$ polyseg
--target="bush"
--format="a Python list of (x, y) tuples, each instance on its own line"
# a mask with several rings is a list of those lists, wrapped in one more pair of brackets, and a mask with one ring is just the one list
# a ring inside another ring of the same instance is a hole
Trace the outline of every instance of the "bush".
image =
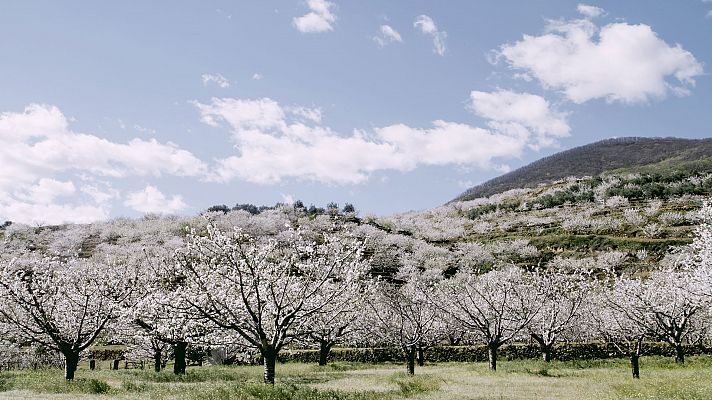
[(89, 379), (84, 385), (87, 392), (93, 394), (101, 394), (109, 392), (111, 389), (110, 385), (107, 382), (96, 379)]

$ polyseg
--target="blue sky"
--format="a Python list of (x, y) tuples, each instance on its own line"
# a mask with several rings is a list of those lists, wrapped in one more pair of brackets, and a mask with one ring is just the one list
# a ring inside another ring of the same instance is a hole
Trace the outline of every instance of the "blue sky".
[(0, 19), (0, 194), (0, 219), (31, 223), (82, 222), (154, 212), (193, 214), (215, 204), (253, 203), (259, 205), (299, 199), (308, 204), (353, 203), (361, 213), (387, 214), (442, 205), (469, 187), (554, 152), (605, 138), (627, 136), (673, 136), (693, 138), (710, 137), (712, 94), (709, 67), (712, 56), (712, 1), (605, 1), (586, 3), (563, 1), (477, 1), (288, 1), (157, 1), (151, 2), (29, 1), (4, 3)]

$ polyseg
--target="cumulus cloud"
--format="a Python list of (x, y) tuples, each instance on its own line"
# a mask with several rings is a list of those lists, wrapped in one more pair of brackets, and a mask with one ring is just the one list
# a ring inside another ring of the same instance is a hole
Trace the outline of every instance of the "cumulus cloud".
[(566, 115), (553, 109), (549, 102), (543, 97), (527, 93), (521, 93), (505, 90), (499, 90), (494, 92), (472, 91), (470, 95), (471, 100), (470, 107), (475, 114), (489, 120), (488, 125), (492, 128), (502, 131), (506, 127), (511, 130), (514, 126), (519, 131), (533, 132), (535, 137), (533, 146), (547, 146), (552, 144), (555, 139), (569, 136), (570, 128), (566, 120)]
[[(0, 114), (0, 177), (0, 217), (18, 222), (39, 223), (87, 222), (109, 216), (110, 201), (118, 195), (111, 189), (100, 189), (101, 185), (91, 184), (92, 177), (119, 178), (130, 176), (159, 176), (166, 175), (204, 177), (208, 166), (191, 153), (171, 143), (161, 143), (156, 140), (131, 139), (126, 143), (117, 143), (90, 134), (74, 132), (70, 129), (68, 120), (57, 107), (32, 103), (21, 112), (5, 112)], [(76, 186), (79, 181), (83, 182), (78, 191)]]
[(703, 73), (703, 67), (691, 53), (678, 44), (670, 45), (661, 39), (647, 24), (611, 23), (600, 28), (589, 20), (551, 21), (544, 34), (537, 36), (526, 35), (519, 41), (501, 46), (497, 58), (506, 60), (510, 67), (540, 81), (545, 88), (562, 91), (570, 100), (580, 104), (593, 99), (605, 99), (610, 102), (636, 103), (664, 97), (669, 93), (684, 95), (689, 93), (689, 87), (695, 85), (695, 78)]
[(212, 126), (218, 126), (220, 118), (238, 130), (261, 129), (269, 129), (284, 126), (285, 115), (286, 111), (275, 101), (269, 98), (265, 98), (254, 100), (247, 100), (231, 98), (213, 98), (210, 103), (204, 104), (197, 102), (192, 102), (199, 110), (201, 114), (201, 121)]
[(400, 33), (390, 26), (385, 24), (380, 26), (378, 35), (373, 37), (373, 39), (381, 48), (391, 43), (395, 42), (399, 42), (399, 43), (403, 41)]
[(302, 16), (293, 18), (293, 24), (301, 33), (316, 33), (329, 31), (333, 31), (333, 23), (337, 20), (336, 16), (331, 10), (334, 4), (325, 0), (308, 0), (307, 5), (310, 10), (310, 12)]
[(299, 106), (293, 107), (287, 107), (286, 110), (296, 116), (315, 123), (321, 123), (322, 116), (322, 112), (320, 108), (311, 108)]
[(435, 23), (432, 18), (426, 15), (419, 15), (414, 22), (414, 27), (421, 31), (422, 33), (432, 37), (433, 43), (433, 50), (437, 55), (443, 56), (446, 50), (445, 40), (448, 34), (444, 31), (439, 31)]
[(101, 220), (105, 220), (109, 218), (109, 208), (105, 206), (89, 204), (81, 204), (77, 205), (67, 204), (42, 204), (18, 201), (0, 203), (0, 214), (6, 215), (8, 219), (14, 222), (36, 225), (59, 225), (67, 223), (89, 223)]
[(62, 181), (46, 178), (41, 178), (37, 184), (23, 187), (14, 193), (15, 198), (18, 199), (43, 204), (49, 204), (59, 197), (69, 196), (75, 193), (76, 189), (72, 181)]
[(126, 197), (124, 205), (136, 211), (144, 213), (161, 214), (173, 214), (187, 208), (187, 204), (183, 200), (182, 196), (178, 195), (174, 195), (170, 199), (166, 196), (154, 186), (148, 185), (143, 190), (135, 192), (129, 193)]
[(212, 74), (207, 73), (201, 75), (203, 85), (207, 85), (213, 83), (222, 88), (228, 88), (231, 84), (230, 80), (229, 80), (222, 75), (218, 73)]
[(95, 203), (100, 204), (107, 204), (110, 200), (115, 199), (120, 197), (119, 191), (112, 188), (110, 184), (104, 183), (103, 188), (98, 185), (94, 184), (87, 184), (83, 185), (80, 189), (81, 192), (87, 195), (94, 200)]
[(254, 73), (252, 77), (253, 80), (261, 80), (263, 77), (263, 75), (259, 73)]
[(594, 6), (580, 3), (577, 7), (577, 11), (581, 14), (587, 17), (591, 18), (595, 18), (601, 16), (605, 14), (605, 10), (599, 7)]
[[(356, 184), (366, 181), (373, 172), (384, 170), (409, 171), (423, 165), (441, 166), (450, 165), (471, 166), (486, 169), (505, 169), (500, 160), (518, 156), (527, 145), (535, 146), (548, 145), (552, 138), (568, 135), (568, 128), (563, 115), (552, 110), (548, 103), (537, 96), (510, 92), (498, 92), (488, 97), (485, 92), (473, 92), (472, 111), (489, 120), (487, 128), (440, 120), (434, 121), (431, 127), (422, 128), (401, 124), (375, 128), (371, 132), (357, 130), (349, 135), (339, 134), (320, 124), (320, 118), (303, 119), (299, 107), (286, 107), (269, 98), (255, 99), (214, 98), (208, 103), (193, 102), (200, 113), (202, 121), (213, 126), (225, 125), (230, 128), (238, 154), (218, 160), (212, 180), (224, 182), (237, 178), (256, 183), (269, 184), (292, 178), (335, 184)], [(497, 110), (496, 107), (508, 107), (516, 110)]]

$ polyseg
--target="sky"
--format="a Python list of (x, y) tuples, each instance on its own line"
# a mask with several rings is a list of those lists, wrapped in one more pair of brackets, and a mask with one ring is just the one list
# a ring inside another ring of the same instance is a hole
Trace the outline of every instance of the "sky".
[(553, 153), (606, 138), (630, 136), (703, 138), (712, 136), (712, 45), (712, 0), (548, 1), (347, 1), (335, 0), (233, 1), (2, 1), (0, 34), (0, 219), (31, 224), (81, 223), (148, 214), (194, 215), (213, 205), (245, 203), (264, 205), (301, 200), (306, 204), (352, 203), (361, 214), (383, 215), (431, 208), (446, 203), (468, 188)]

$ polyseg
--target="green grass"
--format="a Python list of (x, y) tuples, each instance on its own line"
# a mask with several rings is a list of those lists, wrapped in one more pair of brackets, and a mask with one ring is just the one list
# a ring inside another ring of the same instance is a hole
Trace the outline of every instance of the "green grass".
[(546, 364), (538, 360), (500, 361), (497, 372), (488, 371), (486, 363), (442, 363), (416, 367), (416, 376), (405, 375), (403, 365), (390, 363), (372, 364), (337, 362), (324, 367), (310, 364), (291, 363), (277, 365), (277, 384), (270, 386), (261, 383), (261, 368), (257, 366), (219, 367), (190, 367), (186, 376), (176, 377), (169, 371), (155, 373), (149, 370), (94, 370), (80, 368), (75, 382), (64, 382), (61, 370), (13, 371), (0, 372), (0, 399), (20, 398), (33, 399), (230, 399), (247, 400), (262, 399), (277, 400), (300, 399), (315, 400), (438, 399), (518, 399), (668, 399), (691, 400), (712, 398), (712, 356), (688, 357), (686, 365), (676, 365), (671, 358), (645, 357), (641, 358), (641, 380), (631, 379), (627, 361), (622, 359), (561, 362), (556, 361)]

